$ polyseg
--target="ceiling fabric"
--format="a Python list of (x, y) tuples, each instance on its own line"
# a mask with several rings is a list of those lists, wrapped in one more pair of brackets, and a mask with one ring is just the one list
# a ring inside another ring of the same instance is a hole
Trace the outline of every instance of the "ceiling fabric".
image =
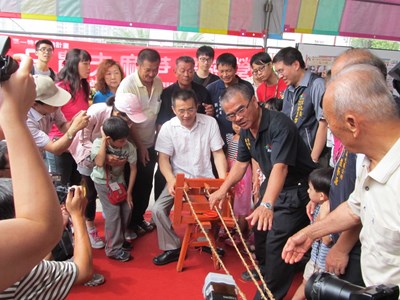
[[(244, 36), (263, 37), (266, 32), (266, 16), (265, 8), (268, 0), (120, 0), (39, 0), (0, 0), (0, 17), (8, 18), (36, 19), (93, 24), (175, 30), (193, 32), (223, 34)], [(270, 0), (273, 8), (268, 23), (268, 38), (282, 38), (283, 32), (292, 32), (360, 37), (394, 40), (400, 41), (400, 0)]]

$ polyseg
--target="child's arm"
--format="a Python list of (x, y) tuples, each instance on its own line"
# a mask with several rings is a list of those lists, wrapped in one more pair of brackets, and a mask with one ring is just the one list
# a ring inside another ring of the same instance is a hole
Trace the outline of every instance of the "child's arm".
[(132, 193), (136, 177), (137, 173), (137, 167), (136, 163), (132, 163), (131, 165), (130, 163), (130, 175), (128, 184), (127, 189), (127, 201), (130, 208), (134, 207), (133, 206), (133, 202)]
[(103, 136), (101, 140), (101, 144), (98, 152), (96, 156), (95, 157), (94, 161), (97, 167), (103, 167), (105, 166), (106, 158), (106, 153), (107, 141), (108, 137), (104, 136)]
[[(325, 218), (329, 213), (330, 212), (330, 208), (329, 201), (326, 201), (321, 204), (319, 213), (317, 219), (317, 220), (321, 220)], [(332, 240), (330, 236), (331, 235), (327, 235), (321, 238), (322, 242), (326, 245), (329, 246), (332, 244)]]

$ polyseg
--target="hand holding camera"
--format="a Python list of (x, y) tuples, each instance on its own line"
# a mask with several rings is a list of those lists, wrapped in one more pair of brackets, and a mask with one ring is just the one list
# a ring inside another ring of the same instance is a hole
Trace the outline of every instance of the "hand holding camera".
[[(7, 42), (9, 43), (9, 37), (7, 41), (0, 41), (0, 43), (5, 43), (5, 45), (0, 45), (2, 49), (0, 60), (0, 83), (1, 87), (0, 92), (0, 124), (4, 126), (9, 123), (14, 123), (16, 118), (20, 119), (25, 123), (26, 116), (34, 101), (35, 97), (35, 84), (31, 75), (30, 74), (33, 62), (30, 57), (22, 54), (17, 54), (13, 56), (13, 59), (3, 54), (8, 51)], [(20, 66), (18, 69), (18, 63), (15, 61), (20, 61)]]

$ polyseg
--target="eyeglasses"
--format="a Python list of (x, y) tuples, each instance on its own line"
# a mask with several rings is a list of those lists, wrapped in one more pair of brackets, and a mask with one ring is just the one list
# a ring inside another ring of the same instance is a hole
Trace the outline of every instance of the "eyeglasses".
[(188, 109), (181, 109), (177, 110), (178, 115), (185, 115), (186, 113), (188, 114), (192, 114), (196, 112), (196, 109), (194, 108), (190, 108)]
[(252, 74), (255, 75), (264, 71), (265, 67), (271, 63), (266, 63), (268, 64), (263, 64), (260, 68), (256, 69), (254, 69), (252, 70)]
[(44, 48), (40, 48), (37, 50), (43, 53), (48, 52), (46, 53), (51, 53), (54, 51), (52, 50), (54, 49), (50, 48), (42, 47)]
[(211, 62), (212, 60), (212, 58), (208, 57), (199, 57), (198, 59), (199, 61), (204, 63), (205, 62)]
[(238, 108), (236, 112), (226, 115), (226, 119), (230, 121), (234, 121), (236, 118), (237, 117), (242, 117), (248, 108), (251, 102), (251, 99), (246, 106), (242, 106)]

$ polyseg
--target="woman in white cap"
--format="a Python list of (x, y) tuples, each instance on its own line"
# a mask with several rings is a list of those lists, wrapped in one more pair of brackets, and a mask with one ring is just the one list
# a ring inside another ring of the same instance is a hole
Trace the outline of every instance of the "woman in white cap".
[[(89, 107), (87, 113), (91, 118), (86, 128), (77, 134), (72, 143), (69, 150), (78, 165), (78, 170), (87, 188), (87, 194), (88, 202), (86, 210), (86, 223), (92, 247), (96, 249), (103, 248), (105, 245), (103, 241), (98, 235), (94, 222), (96, 210), (96, 203), (97, 193), (90, 175), (94, 166), (94, 162), (90, 158), (92, 144), (95, 139), (101, 137), (101, 127), (105, 120), (112, 116), (118, 116), (127, 121), (129, 127), (133, 122), (138, 123), (144, 122), (147, 118), (142, 112), (140, 103), (136, 95), (128, 93), (124, 93), (109, 97), (105, 103), (97, 103)], [(121, 160), (110, 155), (107, 156), (108, 164), (117, 166), (126, 164), (126, 160)], [(129, 241), (135, 239), (134, 232), (125, 232), (125, 238)]]

